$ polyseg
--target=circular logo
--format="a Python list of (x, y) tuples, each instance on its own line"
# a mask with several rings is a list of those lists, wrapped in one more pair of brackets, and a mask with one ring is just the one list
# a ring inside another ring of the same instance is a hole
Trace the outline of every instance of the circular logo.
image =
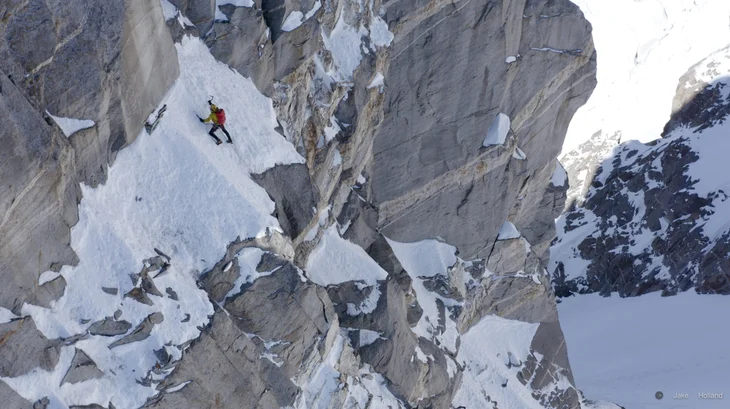
[(661, 391), (657, 391), (655, 394), (656, 399), (661, 400), (663, 397), (664, 396), (662, 392)]

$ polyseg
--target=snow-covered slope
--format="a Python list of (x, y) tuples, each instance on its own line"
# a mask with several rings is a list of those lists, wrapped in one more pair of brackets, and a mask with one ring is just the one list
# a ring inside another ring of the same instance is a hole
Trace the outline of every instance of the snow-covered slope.
[(621, 144), (603, 162), (597, 172), (582, 204), (568, 210), (557, 221), (558, 237), (551, 250), (551, 271), (557, 294), (563, 296), (573, 292), (599, 292), (606, 294), (616, 291), (623, 295), (635, 295), (658, 290), (673, 293), (695, 287), (699, 292), (730, 294), (730, 282), (727, 278), (730, 229), (730, 207), (727, 194), (730, 178), (724, 170), (727, 166), (726, 152), (730, 149), (730, 124), (726, 120), (730, 110), (730, 48), (724, 48), (691, 68), (680, 82), (677, 102), (685, 102), (673, 115), (665, 130), (665, 137), (647, 145), (634, 140)]
[[(84, 198), (79, 206), (79, 222), (72, 230), (72, 244), (80, 259), (78, 266), (64, 266), (59, 274), (67, 281), (65, 294), (48, 309), (26, 303), (22, 313), (29, 314), (45, 337), (67, 339), (83, 333), (97, 322), (124, 327), (113, 336), (89, 335), (62, 347), (60, 360), (53, 371), (36, 370), (19, 378), (2, 378), (26, 399), (34, 401), (47, 396), (51, 402), (49, 409), (96, 403), (105, 406), (111, 401), (117, 409), (135, 409), (156, 393), (155, 384), (170, 370), (150, 371), (160, 359), (154, 350), (165, 349), (175, 361), (182, 356), (182, 345), (198, 336), (213, 310), (206, 294), (195, 285), (198, 274), (212, 266), (224, 253), (228, 244), (235, 239), (262, 235), (267, 228), (278, 229), (277, 220), (271, 216), (274, 206), (266, 191), (245, 175), (266, 170), (278, 163), (300, 163), (303, 159), (286, 140), (274, 130), (276, 117), (270, 100), (259, 93), (253, 83), (213, 58), (204, 44), (197, 39), (187, 38), (177, 47), (181, 70), (179, 78), (165, 99), (167, 110), (158, 128), (150, 136), (143, 131), (132, 146), (120, 152), (105, 184), (95, 189), (83, 187)], [(209, 95), (228, 112), (227, 126), (235, 144), (217, 146), (194, 114), (205, 115)], [(75, 349), (83, 351), (103, 373), (102, 377), (74, 384), (60, 382), (69, 369)], [(43, 275), (45, 281), (55, 279), (54, 272)], [(168, 256), (169, 260), (157, 255), (155, 248)], [(120, 340), (135, 341), (115, 347)]]
[[(558, 307), (577, 387), (590, 399), (605, 399), (629, 408), (721, 408), (723, 400), (699, 399), (698, 393), (722, 393), (724, 376), (719, 373), (727, 366), (722, 341), (729, 330), (722, 315), (728, 302), (725, 297), (695, 293), (729, 294), (730, 220), (727, 191), (730, 186), (726, 155), (730, 147), (730, 127), (726, 121), (730, 110), (730, 50), (728, 46), (730, 3), (717, 1), (624, 1), (576, 0), (593, 26), (598, 56), (598, 86), (588, 103), (575, 115), (560, 160), (569, 175), (571, 186), (565, 213), (556, 221), (558, 236), (551, 249), (550, 271), (556, 295), (564, 297)], [(687, 393), (689, 399), (672, 399), (675, 394)], [(655, 398), (656, 391), (663, 391), (663, 401)]]
[[(577, 387), (589, 398), (612, 401), (628, 409), (661, 409), (666, 408), (689, 409), (716, 409), (727, 408), (727, 368), (730, 364), (726, 341), (730, 333), (730, 324), (726, 318), (730, 303), (730, 297), (715, 295), (699, 295), (688, 292), (672, 297), (663, 297), (653, 294), (630, 298), (604, 298), (596, 294), (568, 298), (558, 305), (562, 325), (568, 344), (568, 349)], [(717, 394), (725, 392), (724, 399), (700, 399), (699, 393)], [(688, 394), (688, 399), (674, 399), (674, 394)], [(663, 392), (664, 398), (658, 401), (654, 396), (657, 391)]]

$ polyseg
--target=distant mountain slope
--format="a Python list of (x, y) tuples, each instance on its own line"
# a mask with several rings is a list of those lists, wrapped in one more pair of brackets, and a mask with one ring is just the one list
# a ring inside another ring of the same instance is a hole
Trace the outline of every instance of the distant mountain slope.
[[(605, 295), (616, 291), (622, 296), (633, 296), (655, 291), (671, 294), (694, 288), (701, 293), (730, 294), (730, 201), (727, 193), (730, 189), (727, 154), (730, 150), (730, 126), (726, 120), (730, 110), (730, 48), (723, 48), (692, 67), (680, 79), (673, 105), (673, 113), (662, 134), (663, 138), (646, 144), (631, 141), (620, 144), (605, 158), (583, 192), (572, 192), (574, 201), (557, 222), (558, 236), (551, 250), (550, 270), (556, 295), (598, 292)], [(589, 141), (564, 158), (564, 165), (571, 176), (584, 165), (580, 164), (598, 143)]]

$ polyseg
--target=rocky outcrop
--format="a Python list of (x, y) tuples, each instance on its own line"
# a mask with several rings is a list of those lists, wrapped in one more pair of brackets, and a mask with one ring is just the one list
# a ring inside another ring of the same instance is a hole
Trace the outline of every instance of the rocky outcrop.
[[(62, 280), (47, 282), (43, 290), (35, 290), (41, 272), (77, 262), (68, 245), (70, 228), (76, 221), (77, 183), (100, 184), (116, 152), (133, 141), (145, 120), (177, 74), (173, 41), (188, 33), (201, 37), (216, 58), (254, 81), (260, 91), (273, 99), (281, 133), (305, 159), (305, 164), (276, 166), (253, 177), (273, 199), (281, 230), (235, 240), (211, 270), (202, 273), (198, 280), (216, 309), (198, 340), (178, 347), (183, 357), (174, 359), (164, 349), (143, 383), (160, 391), (145, 406), (166, 408), (298, 406), (328, 396), (329, 407), (389, 406), (450, 408), (467, 367), (457, 360), (460, 338), (489, 314), (538, 325), (526, 362), (507, 362), (520, 370), (509, 387), (526, 388), (543, 407), (579, 407), (545, 268), (554, 219), (563, 207), (567, 186), (552, 186), (556, 157), (570, 119), (595, 86), (595, 57), (589, 25), (577, 7), (568, 1), (444, 2), (440, 0), (397, 3), (336, 1), (328, 2), (254, 1), (251, 8), (205, 0), (170, 0), (177, 9), (165, 24), (157, 0), (110, 5), (93, 3), (83, 10), (53, 8), (34, 0), (8, 10), (10, 23), (0, 23), (0, 32), (18, 30), (14, 22), (27, 14), (39, 21), (34, 35), (57, 46), (26, 51), (26, 55), (11, 58), (0, 67), (23, 81), (0, 80), (12, 98), (0, 111), (18, 125), (2, 137), (24, 148), (9, 158), (21, 171), (9, 191), (6, 216), (0, 230), (14, 241), (0, 243), (1, 272), (14, 282), (0, 293), (0, 305), (17, 311), (28, 299), (47, 306), (63, 289)], [(387, 272), (387, 278), (366, 284), (360, 279), (324, 286), (311, 282), (310, 256), (320, 245), (326, 231), (334, 231), (359, 246)], [(456, 262), (427, 277), (405, 270), (389, 241), (410, 242), (435, 239), (452, 246)], [(102, 291), (146, 312), (169, 300), (151, 279), (165, 272), (171, 260), (159, 252), (132, 278), (134, 289), (105, 287)], [(170, 315), (152, 312), (134, 328), (116, 314), (88, 326), (89, 335), (120, 336), (109, 349), (146, 339)], [(46, 113), (69, 118), (90, 119), (95, 125), (65, 137)], [(64, 36), (47, 25), (62, 12), (85, 17)], [(504, 142), (485, 145), (490, 126), (501, 117), (509, 118)], [(237, 254), (253, 246), (263, 253), (254, 275)], [(416, 333), (420, 320), (433, 311), (425, 294), (434, 297), (433, 334)], [(79, 77), (60, 74), (63, 63), (89, 78), (78, 87)], [(82, 351), (74, 359), (77, 368), (96, 366)], [(500, 228), (510, 221), (518, 236), (500, 239)], [(97, 372), (67, 374), (81, 383)], [(24, 249), (42, 249), (40, 257), (25, 257)], [(30, 117), (19, 114), (18, 105), (34, 112)], [(175, 300), (179, 295), (168, 286), (166, 296)], [(88, 334), (67, 338), (69, 345)], [(31, 169), (49, 168), (39, 177)]]
[[(559, 237), (554, 246), (551, 270), (556, 294), (566, 296), (575, 293), (598, 292), (605, 296), (616, 291), (620, 296), (635, 296), (659, 290), (664, 295), (671, 295), (694, 288), (697, 292), (730, 294), (730, 283), (727, 278), (728, 235), (723, 216), (723, 204), (727, 199), (723, 176), (707, 169), (722, 169), (724, 159), (707, 154), (718, 147), (730, 109), (728, 93), (728, 48), (715, 53), (694, 66), (680, 79), (671, 117), (664, 130), (664, 138), (647, 144), (625, 142), (615, 147), (612, 153), (603, 160), (584, 191), (584, 197), (575, 200), (559, 221)], [(575, 153), (568, 156), (566, 168), (572, 179), (578, 166), (571, 163), (581, 155)], [(590, 141), (578, 149), (585, 153), (593, 146)], [(696, 168), (701, 163), (706, 167)]]
[[(0, 164), (0, 177), (4, 182), (0, 188), (0, 237), (0, 274), (5, 285), (0, 293), (0, 305), (18, 312), (24, 301), (36, 291), (39, 275), (48, 270), (58, 270), (64, 264), (75, 264), (78, 260), (69, 245), (71, 228), (77, 221), (77, 204), (80, 199), (79, 182), (94, 186), (104, 182), (107, 168), (117, 152), (136, 138), (144, 122), (177, 76), (178, 70), (175, 48), (164, 25), (160, 2), (156, 0), (130, 1), (110, 3), (102, 0), (87, 2), (48, 2), (31, 0), (0, 5), (0, 38), (0, 117), (5, 125), (0, 137), (4, 150)], [(91, 120), (94, 125), (65, 136), (51, 116)]]

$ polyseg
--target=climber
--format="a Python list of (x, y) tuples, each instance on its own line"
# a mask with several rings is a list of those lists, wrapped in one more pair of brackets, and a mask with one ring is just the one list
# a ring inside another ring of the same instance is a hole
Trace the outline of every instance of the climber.
[(218, 107), (212, 103), (212, 100), (208, 100), (211, 112), (209, 116), (205, 119), (198, 117), (200, 121), (204, 123), (211, 122), (213, 125), (209, 132), (210, 136), (216, 140), (216, 144), (219, 145), (223, 142), (216, 136), (215, 131), (220, 128), (228, 138), (227, 142), (232, 144), (232, 140), (230, 135), (224, 126), (226, 119), (224, 110)]

